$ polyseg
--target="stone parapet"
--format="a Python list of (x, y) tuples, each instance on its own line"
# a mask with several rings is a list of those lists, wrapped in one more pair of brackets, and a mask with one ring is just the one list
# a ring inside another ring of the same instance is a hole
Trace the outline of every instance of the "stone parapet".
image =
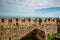
[(42, 25), (46, 25), (51, 24), (49, 25), (56, 24), (57, 24), (57, 19), (55, 17), (54, 19), (50, 18), (43, 19), (41, 18), (34, 18), (36, 19), (30, 18), (23, 18), (25, 19), (17, 18), (12, 18), (12, 19), (11, 23), (8, 18), (0, 18), (0, 26), (5, 26), (9, 25), (14, 26), (30, 26), (34, 25), (37, 26)]

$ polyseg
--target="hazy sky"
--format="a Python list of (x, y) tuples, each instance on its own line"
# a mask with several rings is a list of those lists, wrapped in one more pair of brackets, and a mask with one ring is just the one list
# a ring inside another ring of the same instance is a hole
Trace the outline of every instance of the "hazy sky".
[(17, 16), (22, 17), (20, 16), (25, 17), (60, 17), (60, 0), (0, 0), (0, 16)]

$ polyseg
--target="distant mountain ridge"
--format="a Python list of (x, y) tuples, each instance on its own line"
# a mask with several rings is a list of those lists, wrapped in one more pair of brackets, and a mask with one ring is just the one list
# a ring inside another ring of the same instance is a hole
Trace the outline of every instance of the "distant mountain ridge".
[(18, 16), (0, 16), (0, 18), (60, 18), (60, 17), (30, 17), (20, 16), (22, 17)]

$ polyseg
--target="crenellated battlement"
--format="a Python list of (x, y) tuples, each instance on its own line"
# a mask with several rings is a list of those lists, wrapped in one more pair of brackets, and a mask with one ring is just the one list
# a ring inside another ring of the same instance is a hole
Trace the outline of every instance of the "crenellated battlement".
[(56, 18), (52, 19), (54, 18), (44, 18), (46, 19), (42, 18), (44, 19), (40, 18), (34, 18), (36, 19), (30, 18), (23, 18), (25, 19), (18, 18), (14, 18), (10, 19), (6, 18), (0, 18), (0, 26), (29, 26), (36, 25), (34, 26), (44, 25), (51, 24), (49, 25), (57, 24), (57, 19)]

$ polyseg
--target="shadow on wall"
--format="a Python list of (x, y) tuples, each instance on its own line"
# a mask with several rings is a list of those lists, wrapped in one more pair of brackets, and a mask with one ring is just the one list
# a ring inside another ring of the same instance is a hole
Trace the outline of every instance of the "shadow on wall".
[(58, 30), (57, 30), (59, 34), (60, 32), (60, 25), (58, 25)]
[(46, 38), (45, 33), (46, 32), (36, 29), (34, 30), (22, 38), (20, 39), (23, 40), (45, 40), (45, 36)]
[(60, 17), (58, 20), (57, 18), (58, 26), (58, 30), (57, 30), (59, 34), (60, 32)]

